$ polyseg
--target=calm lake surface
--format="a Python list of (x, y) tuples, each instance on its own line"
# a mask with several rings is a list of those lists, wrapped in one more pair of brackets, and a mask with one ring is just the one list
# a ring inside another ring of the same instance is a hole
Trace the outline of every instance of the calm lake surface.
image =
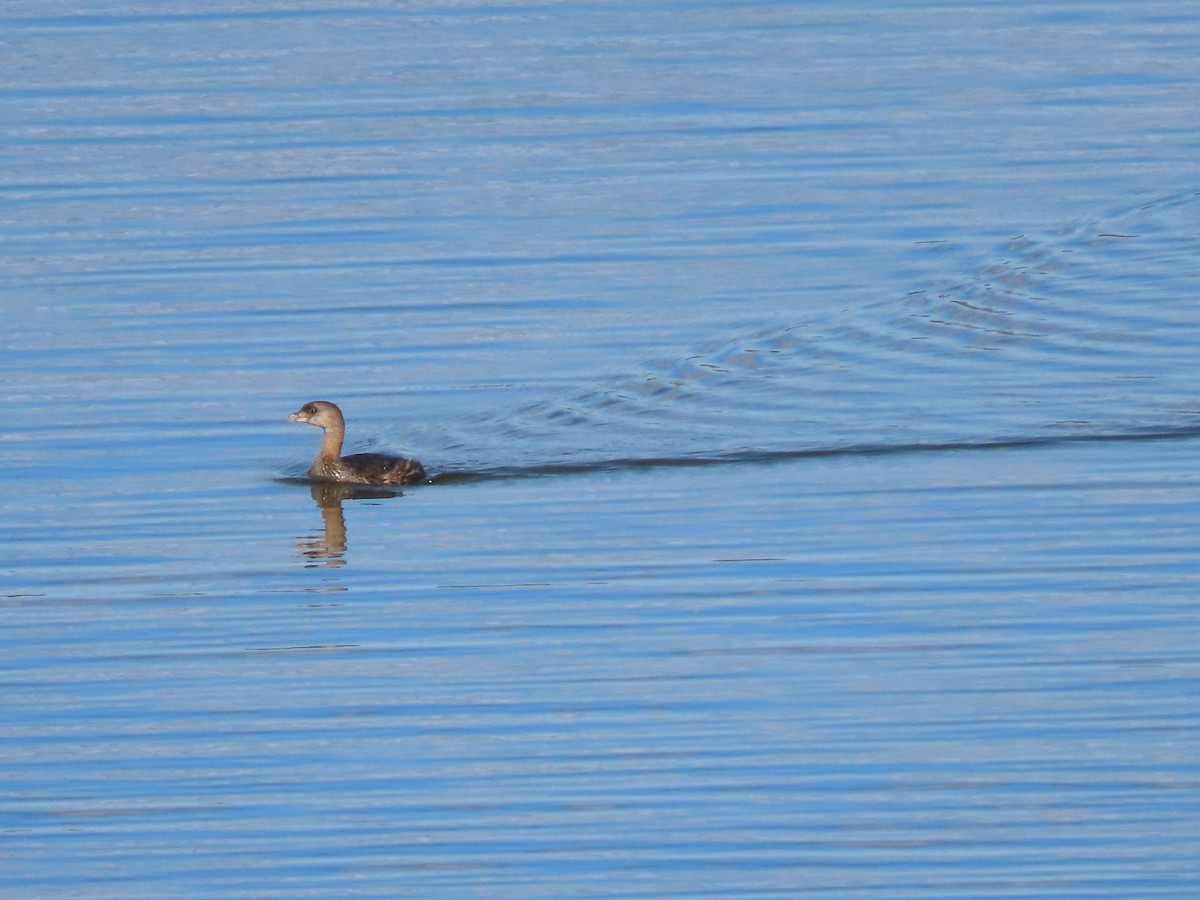
[[(1200, 896), (1200, 18), (1180, 3), (601, 3), (88, 2), (10, 2), (0, 7), (0, 375), (8, 408), (0, 435), (0, 895), (18, 897), (530, 896), (1171, 897)], [(318, 397), (343, 405), (351, 448), (416, 454), (436, 478), (399, 494), (311, 485), (304, 477), (320, 434), (285, 417)]]

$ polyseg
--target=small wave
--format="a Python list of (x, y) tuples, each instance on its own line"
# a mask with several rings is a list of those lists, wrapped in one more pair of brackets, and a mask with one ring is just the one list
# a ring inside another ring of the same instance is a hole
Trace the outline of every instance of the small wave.
[[(445, 426), (421, 448), (428, 457), (456, 460), (441, 480), (534, 476), (600, 469), (705, 465), (796, 458), (816, 454), (983, 448), (1076, 440), (1113, 440), (1190, 436), (1197, 406), (1196, 371), (1200, 370), (1200, 321), (1194, 299), (1200, 292), (1200, 194), (1189, 193), (1144, 203), (1043, 235), (1017, 235), (971, 265), (942, 247), (936, 249), (944, 274), (899, 296), (873, 297), (865, 284), (861, 303), (831, 309), (815, 289), (798, 288), (793, 312), (775, 310), (773, 318), (598, 380), (584, 389), (542, 399), (515, 410)], [(931, 252), (919, 241), (913, 254)]]

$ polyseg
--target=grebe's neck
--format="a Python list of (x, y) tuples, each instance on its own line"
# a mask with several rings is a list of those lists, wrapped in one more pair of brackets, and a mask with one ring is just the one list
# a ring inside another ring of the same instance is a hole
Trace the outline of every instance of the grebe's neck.
[(320, 456), (335, 459), (340, 459), (344, 436), (344, 425), (336, 424), (328, 426), (323, 429), (323, 439), (319, 454)]

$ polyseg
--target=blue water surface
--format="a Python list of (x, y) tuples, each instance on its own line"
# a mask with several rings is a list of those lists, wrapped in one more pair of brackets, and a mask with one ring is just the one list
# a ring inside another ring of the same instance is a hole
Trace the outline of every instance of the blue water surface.
[[(0, 92), (0, 375), (8, 408), (0, 434), (0, 684), (0, 893), (20, 897), (533, 896), (1182, 897), (1200, 892), (1198, 522), (1200, 219), (1200, 27), (1186, 7), (1168, 3), (521, 3), (135, 2), (8, 2), (0, 12), (5, 75)], [(316, 486), (303, 479), (319, 436), (285, 415), (312, 398), (336, 400), (348, 415), (350, 449), (416, 454), (436, 478), (399, 495)]]

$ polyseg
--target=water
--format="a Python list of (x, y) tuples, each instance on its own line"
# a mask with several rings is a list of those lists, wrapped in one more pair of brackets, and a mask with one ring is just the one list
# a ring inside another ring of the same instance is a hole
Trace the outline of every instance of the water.
[[(1197, 653), (1197, 287), (1200, 280), (1196, 22), (1175, 4), (701, 4), (291, 4), (6, 4), (0, 24), (7, 75), (0, 97), (0, 368), (7, 404), (2, 446), (0, 891), (13, 896), (565, 896), (1194, 897), (1200, 884)], [(302, 480), (318, 436), (284, 417), (311, 398), (336, 399), (348, 412), (351, 448), (413, 452), (438, 482), (395, 493), (323, 488)]]

